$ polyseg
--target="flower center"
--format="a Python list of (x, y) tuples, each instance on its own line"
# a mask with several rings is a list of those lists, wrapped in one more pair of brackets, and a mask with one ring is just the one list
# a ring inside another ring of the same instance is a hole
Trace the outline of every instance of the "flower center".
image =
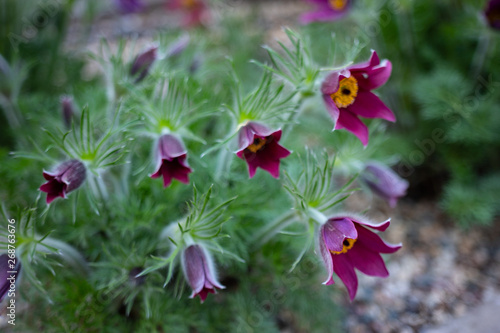
[(332, 9), (339, 11), (344, 9), (346, 7), (347, 3), (348, 0), (329, 0), (328, 2)]
[(339, 84), (339, 88), (338, 91), (330, 95), (331, 98), (334, 102), (338, 108), (344, 108), (353, 104), (357, 96), (358, 92), (358, 83), (356, 79), (352, 76), (342, 79)]
[(255, 138), (252, 144), (247, 147), (247, 149), (251, 151), (253, 153), (255, 153), (263, 148), (267, 142), (266, 138), (257, 138), (259, 137)]
[(330, 250), (331, 253), (334, 254), (340, 254), (345, 253), (353, 247), (356, 241), (356, 239), (345, 238), (343, 242), (343, 249), (340, 251), (334, 251)]

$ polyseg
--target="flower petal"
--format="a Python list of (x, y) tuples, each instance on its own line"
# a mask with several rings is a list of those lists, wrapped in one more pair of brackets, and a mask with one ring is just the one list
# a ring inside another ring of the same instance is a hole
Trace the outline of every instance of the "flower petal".
[[(272, 134), (274, 131), (270, 129), (266, 126), (262, 124), (255, 122), (250, 122), (244, 126), (239, 130), (239, 134), (238, 149), (236, 152), (240, 152), (246, 148), (254, 142), (255, 135), (262, 138), (266, 137)], [(280, 131), (280, 137), (281, 135), (281, 129)], [(241, 156), (238, 157), (242, 158)]]
[(335, 129), (345, 129), (349, 131), (358, 137), (365, 147), (368, 143), (368, 139), (369, 135), (367, 126), (354, 114), (346, 109), (340, 112), (338, 120), (336, 124)]
[(360, 243), (356, 243), (354, 247), (346, 253), (347, 256), (354, 266), (355, 268), (359, 269), (363, 273), (372, 276), (385, 277), (389, 276), (389, 273), (382, 258), (379, 253), (366, 248)]
[(347, 256), (343, 254), (332, 256), (333, 263), (335, 272), (343, 282), (347, 289), (349, 294), (351, 301), (353, 300), (356, 294), (358, 285), (358, 280), (352, 264)]
[(402, 244), (397, 244), (395, 245), (389, 244), (382, 240), (380, 236), (364, 227), (358, 225), (356, 228), (358, 232), (358, 237), (357, 244), (358, 244), (372, 251), (380, 253), (394, 253), (402, 247)]
[(199, 293), (203, 290), (205, 282), (205, 275), (203, 262), (200, 248), (196, 245), (192, 245), (185, 249), (182, 256), (182, 265), (185, 273), (186, 279), (193, 291), (192, 297)]
[(389, 227), (390, 223), (390, 219), (388, 219), (388, 220), (378, 224), (370, 223), (372, 222), (363, 221), (359, 219), (353, 219), (353, 222), (361, 225), (366, 226), (379, 231), (384, 231)]
[(359, 91), (354, 103), (346, 108), (349, 111), (359, 116), (366, 118), (379, 118), (387, 120), (393, 122), (396, 120), (395, 116), (391, 110), (374, 94), (368, 91)]
[(164, 134), (159, 139), (158, 145), (159, 159), (166, 159), (171, 160), (174, 158), (187, 154), (187, 151), (182, 142), (173, 135), (169, 134)]
[(334, 284), (333, 275), (333, 267), (332, 254), (330, 253), (323, 240), (321, 236), (320, 238), (319, 242), (319, 251), (320, 253), (326, 268), (328, 274), (327, 278), (323, 284), (328, 285)]
[(386, 83), (390, 77), (392, 70), (392, 64), (389, 60), (384, 60), (381, 64), (377, 66), (372, 68), (361, 75), (356, 75), (353, 70), (353, 75), (355, 75), (359, 85), (362, 89), (369, 90), (377, 89)]
[(328, 112), (332, 118), (334, 122), (334, 128), (338, 121), (340, 112), (334, 101), (331, 99), (330, 95), (323, 95), (323, 98)]
[(350, 219), (344, 218), (335, 218), (329, 220), (322, 226), (320, 230), (323, 241), (328, 249), (328, 250), (337, 252), (342, 251), (343, 247), (343, 241), (347, 238), (356, 239), (358, 236), (357, 231), (354, 224)]

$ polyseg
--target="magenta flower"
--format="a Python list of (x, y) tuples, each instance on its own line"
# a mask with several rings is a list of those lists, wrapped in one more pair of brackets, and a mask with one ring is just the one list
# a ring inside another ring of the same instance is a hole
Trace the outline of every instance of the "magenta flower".
[(131, 66), (130, 71), (131, 76), (137, 76), (135, 82), (137, 83), (143, 80), (147, 76), (152, 65), (157, 58), (157, 52), (158, 46), (153, 46), (148, 49), (136, 57)]
[(174, 136), (169, 134), (165, 134), (160, 137), (158, 141), (156, 153), (156, 172), (149, 177), (154, 178), (158, 178), (163, 176), (164, 188), (170, 185), (173, 177), (183, 183), (189, 183), (189, 179), (188, 176), (192, 171), (186, 160), (187, 151), (181, 141)]
[(392, 68), (391, 62), (387, 60), (381, 62), (376, 52), (372, 51), (371, 57), (369, 61), (359, 64), (353, 65), (344, 70), (331, 73), (324, 81), (321, 89), (328, 112), (335, 122), (335, 129), (345, 129), (351, 132), (359, 138), (365, 147), (368, 143), (368, 128), (358, 117), (371, 118), (380, 118), (393, 122), (396, 120), (392, 111), (374, 94), (370, 91), (384, 85), (390, 76)]
[(259, 167), (267, 171), (275, 178), (279, 178), (279, 173), (280, 159), (287, 157), (291, 153), (278, 143), (281, 137), (282, 132), (281, 130), (273, 131), (261, 124), (253, 122), (250, 122), (241, 128), (239, 134), (239, 147), (236, 153), (238, 157), (245, 160), (248, 165), (250, 179), (254, 176), (257, 168)]
[(188, 283), (193, 290), (190, 298), (194, 298), (196, 296), (200, 296), (202, 304), (204, 302), (209, 292), (210, 293), (215, 294), (215, 288), (221, 289), (225, 289), (225, 286), (221, 285), (217, 280), (213, 261), (210, 254), (200, 245), (191, 245), (185, 249), (182, 255), (181, 260), (183, 271)]
[(329, 285), (334, 284), (333, 275), (334, 271), (343, 282), (347, 289), (351, 300), (353, 300), (356, 294), (358, 285), (358, 280), (354, 268), (359, 270), (366, 275), (382, 277), (387, 277), (389, 274), (380, 253), (395, 253), (402, 245), (391, 245), (386, 243), (375, 233), (366, 228), (367, 227), (380, 231), (385, 231), (390, 224), (389, 220), (380, 224), (376, 225), (348, 217), (332, 217), (320, 228), (319, 239), (319, 246), (322, 257), (328, 272), (328, 277), (324, 284)]
[(500, 30), (500, 0), (490, 0), (485, 10), (485, 15), (487, 19), (490, 26), (495, 29)]
[(405, 196), (409, 184), (407, 180), (403, 179), (395, 172), (387, 166), (377, 162), (368, 162), (361, 176), (361, 180), (367, 184), (372, 191), (387, 201), (391, 207), (395, 207), (397, 203), (398, 198)]
[(46, 203), (49, 204), (58, 197), (66, 198), (66, 194), (80, 187), (86, 178), (86, 168), (84, 164), (78, 160), (74, 159), (62, 163), (56, 167), (54, 172), (43, 171), (43, 176), (48, 182), (44, 184), (40, 187), (40, 190), (47, 193)]
[(319, 21), (332, 21), (337, 20), (343, 17), (348, 11), (352, 4), (352, 0), (305, 0), (314, 4), (317, 10), (303, 14), (300, 18), (300, 21), (305, 24), (312, 22)]
[[(9, 254), (1, 254), (0, 257), (0, 303), (4, 298), (8, 294), (9, 290), (15, 290), (15, 284), (21, 270), (21, 265), (19, 259), (15, 257), (11, 258)], [(11, 263), (15, 263), (15, 266), (11, 266)], [(8, 273), (12, 271), (14, 273)]]

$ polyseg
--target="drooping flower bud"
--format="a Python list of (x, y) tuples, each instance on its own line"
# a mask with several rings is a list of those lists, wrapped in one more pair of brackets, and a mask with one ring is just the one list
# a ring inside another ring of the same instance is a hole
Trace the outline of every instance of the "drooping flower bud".
[(160, 137), (157, 144), (156, 152), (156, 172), (149, 177), (156, 178), (163, 177), (164, 187), (166, 187), (170, 185), (173, 178), (187, 184), (189, 180), (188, 176), (192, 171), (186, 160), (187, 155), (187, 151), (182, 142), (174, 136), (170, 134), (165, 134)]
[(59, 197), (66, 198), (66, 194), (80, 187), (86, 178), (86, 167), (81, 161), (74, 159), (63, 162), (56, 167), (55, 171), (51, 172), (44, 171), (43, 176), (48, 182), (44, 184), (40, 187), (40, 190), (47, 193), (47, 197), (46, 201), (49, 205), (55, 198)]
[(215, 288), (222, 289), (226, 288), (218, 282), (215, 269), (212, 258), (209, 252), (199, 244), (188, 246), (183, 252), (181, 258), (182, 269), (188, 283), (193, 290), (190, 298), (193, 298), (199, 295), (203, 304), (209, 292), (210, 293), (215, 293)]
[(70, 96), (63, 96), (61, 99), (61, 108), (63, 121), (66, 128), (69, 129), (71, 126), (72, 121), (75, 115), (73, 102), (73, 98)]
[(347, 288), (351, 300), (353, 300), (356, 294), (358, 285), (358, 280), (354, 269), (357, 269), (363, 273), (370, 276), (385, 277), (390, 276), (383, 259), (379, 253), (393, 253), (401, 248), (401, 244), (395, 245), (387, 244), (375, 233), (367, 228), (374, 229), (380, 231), (384, 231), (391, 225), (389, 220), (380, 224), (374, 224), (347, 216), (331, 217), (325, 224), (320, 227), (319, 238), (318, 242), (321, 255), (328, 272), (328, 276), (324, 284), (329, 285), (334, 284), (333, 273), (337, 274)]
[(378, 162), (368, 162), (361, 176), (361, 180), (369, 186), (372, 191), (387, 201), (391, 207), (395, 207), (397, 202), (398, 198), (405, 196), (409, 185), (408, 181), (402, 178), (390, 168)]
[(485, 10), (485, 15), (489, 24), (493, 29), (500, 30), (500, 0), (490, 0)]
[(279, 178), (279, 172), (280, 160), (288, 156), (290, 152), (278, 143), (281, 137), (282, 130), (273, 131), (261, 124), (254, 122), (250, 122), (241, 128), (239, 134), (239, 146), (236, 152), (238, 157), (245, 160), (248, 165), (250, 179), (254, 176), (257, 168), (259, 167), (269, 172), (275, 178)]
[[(2, 254), (0, 257), (0, 302), (7, 295), (9, 290), (15, 289), (15, 283), (20, 273), (21, 269), (21, 265), (19, 260), (15, 256), (13, 260), (8, 254)], [(14, 262), (16, 264), (10, 264)]]
[(143, 80), (147, 76), (152, 65), (157, 58), (157, 52), (158, 46), (153, 46), (148, 49), (142, 53), (138, 55), (132, 64), (130, 71), (131, 76), (137, 76), (135, 82), (137, 83)]

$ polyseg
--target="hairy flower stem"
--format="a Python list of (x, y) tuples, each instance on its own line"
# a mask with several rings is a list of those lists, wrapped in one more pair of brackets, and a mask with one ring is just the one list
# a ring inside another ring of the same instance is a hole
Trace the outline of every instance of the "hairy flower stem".
[(301, 93), (300, 93), (294, 109), (289, 115), (284, 125), (288, 125), (283, 129), (283, 141), (289, 135), (293, 127), (295, 120), (299, 117), (302, 112), (302, 106), (304, 102), (307, 98), (311, 97), (312, 95)]
[(62, 241), (48, 237), (43, 240), (43, 242), (37, 246), (38, 250), (45, 252), (49, 254), (52, 253), (51, 248), (58, 250), (54, 253), (57, 254), (75, 269), (77, 273), (85, 276), (89, 274), (90, 270), (87, 263), (81, 254), (75, 249), (73, 247)]
[(277, 234), (281, 230), (296, 221), (296, 212), (292, 210), (282, 215), (270, 223), (266, 225), (257, 232), (256, 232), (250, 241), (253, 246), (254, 250), (260, 248)]
[(322, 213), (316, 209), (312, 208), (309, 207), (307, 211), (308, 216), (319, 224), (322, 225), (324, 225), (328, 220), (328, 218)]
[(485, 60), (491, 47), (490, 48), (491, 42), (491, 33), (485, 33), (479, 37), (479, 39), (475, 51), (471, 64), (470, 75), (472, 80), (476, 80), (478, 76), (479, 76)]

